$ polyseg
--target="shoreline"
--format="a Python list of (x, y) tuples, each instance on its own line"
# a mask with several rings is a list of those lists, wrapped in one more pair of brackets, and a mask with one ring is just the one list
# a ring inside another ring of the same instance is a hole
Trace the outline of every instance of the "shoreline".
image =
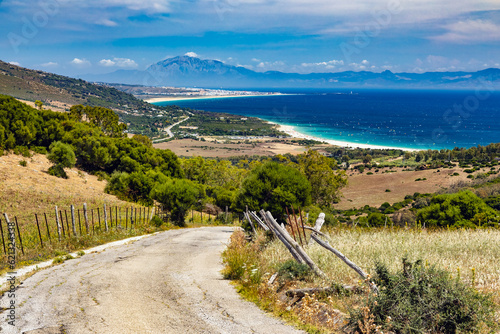
[(306, 139), (310, 140), (314, 140), (327, 143), (331, 145), (336, 146), (348, 148), (377, 149), (395, 149), (412, 152), (417, 152), (422, 150), (420, 149), (416, 149), (390, 146), (369, 144), (362, 144), (344, 141), (325, 139), (304, 134), (295, 130), (295, 127), (290, 125), (283, 125), (275, 122), (267, 121), (268, 123), (276, 125), (278, 130), (288, 134), (293, 138)]
[(152, 104), (165, 102), (169, 102), (184, 101), (193, 100), (216, 99), (231, 98), (254, 97), (261, 97), (276, 96), (289, 95), (291, 94), (272, 93), (274, 94), (270, 94), (236, 95), (229, 95), (207, 96), (174, 96), (162, 97), (147, 99), (143, 99), (143, 101)]

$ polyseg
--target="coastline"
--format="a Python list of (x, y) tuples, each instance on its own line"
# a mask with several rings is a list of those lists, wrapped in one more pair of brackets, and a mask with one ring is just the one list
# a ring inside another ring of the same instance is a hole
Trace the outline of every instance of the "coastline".
[(265, 94), (243, 95), (229, 95), (207, 96), (175, 96), (161, 97), (148, 99), (144, 99), (145, 102), (153, 104), (156, 103), (166, 102), (185, 101), (192, 100), (215, 99), (231, 98), (254, 97), (266, 97), (270, 96), (291, 95), (289, 94), (274, 93), (272, 94)]
[(353, 148), (372, 149), (395, 149), (412, 152), (417, 152), (422, 150), (409, 148), (386, 146), (382, 145), (362, 144), (344, 141), (324, 139), (304, 134), (297, 131), (294, 126), (287, 125), (283, 125), (278, 123), (267, 121), (268, 123), (276, 125), (278, 130), (286, 133), (293, 138), (298, 138), (303, 139), (314, 140), (327, 143), (331, 145), (348, 148), (355, 149)]

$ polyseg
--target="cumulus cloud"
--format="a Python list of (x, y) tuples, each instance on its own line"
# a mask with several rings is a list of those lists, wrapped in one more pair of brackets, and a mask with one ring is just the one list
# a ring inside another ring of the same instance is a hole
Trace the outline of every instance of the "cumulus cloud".
[(116, 57), (111, 60), (112, 59), (102, 59), (99, 63), (99, 65), (106, 67), (114, 67), (114, 66), (122, 68), (134, 68), (138, 67), (138, 65), (134, 60), (126, 58), (116, 58)]
[(77, 58), (75, 58), (69, 63), (77, 67), (87, 67), (91, 66), (91, 62), (84, 58), (83, 59)]
[(446, 32), (440, 35), (431, 37), (432, 40), (441, 42), (462, 43), (469, 44), (481, 42), (500, 41), (500, 25), (488, 20), (473, 20), (469, 20), (459, 21), (445, 26)]
[(11, 61), (8, 63), (16, 66), (21, 66), (19, 62), (14, 61)]
[(193, 52), (189, 52), (185, 53), (185, 56), (191, 57), (198, 58), (199, 56), (197, 53)]

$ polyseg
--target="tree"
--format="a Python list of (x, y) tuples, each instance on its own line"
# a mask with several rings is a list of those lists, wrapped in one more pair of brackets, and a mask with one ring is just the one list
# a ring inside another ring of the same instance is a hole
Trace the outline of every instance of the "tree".
[(347, 177), (345, 171), (336, 170), (336, 161), (320, 154), (319, 152), (309, 149), (308, 151), (298, 157), (298, 167), (301, 173), (305, 175), (314, 190), (312, 193), (312, 202), (321, 206), (330, 206), (340, 198), (340, 189), (347, 185)]
[(247, 207), (252, 210), (264, 210), (269, 211), (279, 219), (283, 217), (286, 212), (286, 208), (292, 206), (296, 207), (300, 206), (304, 207), (311, 203), (311, 185), (305, 176), (303, 175), (295, 168), (274, 162), (268, 162), (252, 170), (248, 177), (244, 180), (235, 202), (236, 208), (243, 211)]
[(172, 221), (179, 226), (185, 226), (185, 218), (190, 208), (197, 202), (205, 197), (205, 191), (201, 185), (192, 181), (184, 179), (169, 179), (157, 185), (151, 192), (151, 197), (159, 202), (170, 212)]
[(366, 154), (363, 158), (363, 163), (366, 164), (370, 163), (372, 160), (372, 156), (368, 154)]
[(43, 102), (39, 100), (36, 100), (35, 103), (36, 107), (40, 110), (42, 110), (43, 106)]
[(49, 168), (49, 174), (55, 176), (63, 178), (68, 178), (64, 168), (70, 168), (74, 166), (76, 162), (76, 157), (72, 147), (69, 145), (59, 141), (51, 143), (47, 157), (54, 165)]

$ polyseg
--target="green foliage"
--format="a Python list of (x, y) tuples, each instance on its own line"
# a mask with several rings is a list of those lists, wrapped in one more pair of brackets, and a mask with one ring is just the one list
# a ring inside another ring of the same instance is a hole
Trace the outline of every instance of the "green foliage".
[(164, 223), (162, 219), (156, 215), (154, 215), (150, 222), (151, 225), (156, 227), (160, 227)]
[(61, 165), (57, 164), (50, 167), (49, 166), (48, 173), (50, 175), (55, 176), (61, 178), (67, 179), (68, 177), (64, 169)]
[(428, 227), (443, 227), (447, 226), (462, 227), (474, 227), (483, 223), (494, 222), (498, 222), (498, 212), (491, 208), (479, 197), (469, 191), (462, 191), (454, 194), (446, 194), (434, 196), (431, 201), (429, 206), (419, 210), (417, 214), (417, 221), (423, 224), (425, 222)]
[(242, 211), (247, 207), (251, 210), (268, 210), (275, 214), (277, 219), (281, 219), (286, 212), (285, 207), (297, 206), (305, 207), (311, 203), (311, 186), (307, 179), (297, 169), (274, 162), (268, 162), (252, 170), (249, 176), (245, 179), (236, 199), (236, 208)]
[(368, 223), (370, 227), (376, 227), (385, 226), (385, 224), (390, 225), (391, 223), (391, 219), (387, 216), (381, 213), (377, 212), (373, 212), (368, 215)]
[(151, 197), (161, 203), (166, 210), (170, 211), (171, 219), (177, 226), (185, 226), (185, 218), (190, 208), (196, 203), (205, 197), (205, 191), (201, 185), (189, 180), (183, 179), (169, 179), (155, 186), (151, 193)]
[(327, 158), (316, 151), (310, 149), (306, 152), (298, 156), (298, 168), (306, 177), (314, 190), (312, 193), (312, 202), (320, 206), (325, 207), (331, 206), (334, 202), (338, 202), (340, 197), (340, 189), (347, 185), (347, 177), (345, 171), (338, 170), (334, 159)]
[(280, 265), (278, 269), (278, 277), (284, 281), (301, 280), (303, 281), (308, 279), (311, 275), (311, 271), (309, 267), (305, 264), (301, 264), (294, 260), (288, 260)]
[(82, 122), (86, 121), (101, 129), (104, 133), (110, 136), (116, 137), (120, 137), (124, 136), (123, 132), (126, 128), (125, 124), (119, 122), (119, 118), (117, 114), (112, 110), (107, 108), (99, 107), (95, 107), (79, 105), (71, 106), (70, 113), (70, 117), (78, 121)]
[(485, 324), (492, 329), (497, 326), (494, 322), (494, 306), (491, 296), (482, 294), (473, 288), (466, 285), (458, 279), (451, 279), (450, 273), (432, 266), (428, 267), (423, 265), (422, 261), (410, 262), (403, 259), (403, 269), (395, 274), (390, 273), (384, 264), (377, 264), (375, 282), (380, 290), (379, 294), (370, 296), (367, 301), (365, 307), (351, 311), (347, 329), (351, 332), (362, 332), (360, 327), (366, 319), (367, 313), (373, 319), (374, 325), (379, 326), (381, 331), (400, 333), (442, 333), (475, 332)]
[(19, 165), (25, 167), (27, 167), (27, 163), (26, 160), (21, 160), (20, 162), (19, 160)]
[(72, 168), (71, 167), (75, 166), (76, 161), (76, 157), (74, 152), (71, 146), (67, 144), (63, 143), (59, 141), (56, 141), (51, 144), (49, 148), (49, 152), (47, 158), (53, 163), (59, 165), (62, 167)]

